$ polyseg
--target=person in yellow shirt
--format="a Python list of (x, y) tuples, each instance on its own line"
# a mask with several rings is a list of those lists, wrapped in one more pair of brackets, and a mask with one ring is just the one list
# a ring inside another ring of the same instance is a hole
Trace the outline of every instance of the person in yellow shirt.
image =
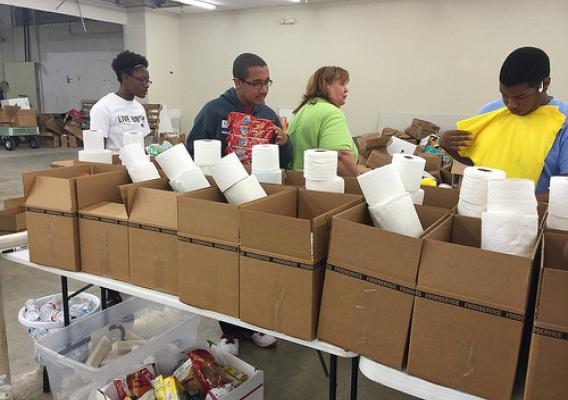
[(568, 116), (568, 104), (550, 96), (547, 92), (551, 83), (549, 58), (543, 50), (533, 47), (521, 47), (509, 54), (502, 65), (499, 78), (501, 98), (484, 106), (476, 116), (458, 123), (458, 130), (447, 131), (442, 134), (440, 142), (442, 147), (455, 159), (467, 165), (475, 165), (503, 169), (509, 177), (533, 179), (536, 185), (536, 193), (539, 200), (547, 201), (551, 175), (568, 175), (568, 137), (566, 120)]

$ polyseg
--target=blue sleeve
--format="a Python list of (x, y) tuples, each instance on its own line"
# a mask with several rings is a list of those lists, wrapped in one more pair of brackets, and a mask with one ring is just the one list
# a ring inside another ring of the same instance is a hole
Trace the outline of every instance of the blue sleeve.
[(292, 159), (292, 153), (293, 145), (290, 137), (289, 136), (287, 143), (279, 146), (280, 167), (286, 169), (290, 163)]
[(479, 110), (478, 114), (484, 114), (489, 112), (494, 111), (505, 106), (504, 102), (500, 99), (501, 100), (496, 100), (485, 105)]
[(563, 128), (562, 136), (560, 140), (559, 155), (559, 159), (558, 163), (559, 167), (559, 171), (562, 176), (568, 174), (568, 125)]

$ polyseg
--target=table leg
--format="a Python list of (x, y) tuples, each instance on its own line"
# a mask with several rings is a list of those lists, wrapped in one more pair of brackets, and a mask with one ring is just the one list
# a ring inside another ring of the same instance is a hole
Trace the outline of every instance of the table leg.
[(358, 392), (358, 378), (359, 368), (358, 370), (359, 364), (359, 357), (357, 356), (352, 359), (351, 372), (351, 400), (357, 400)]
[(101, 309), (103, 309), (103, 310), (107, 308), (107, 298), (108, 290), (105, 288), (101, 287)]
[(67, 277), (61, 276), (62, 301), (63, 303), (64, 321), (64, 325), (69, 327), (70, 323), (69, 305), (68, 284)]
[(329, 380), (329, 399), (332, 400), (336, 400), (337, 382), (337, 356), (331, 354), (330, 357)]

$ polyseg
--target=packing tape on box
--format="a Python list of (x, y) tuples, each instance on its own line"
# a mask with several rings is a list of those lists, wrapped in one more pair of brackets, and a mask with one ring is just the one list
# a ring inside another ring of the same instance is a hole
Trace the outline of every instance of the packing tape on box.
[(211, 165), (218, 161), (221, 157), (222, 146), (220, 140), (210, 139), (202, 139), (200, 140), (196, 140), (193, 142), (194, 150), (194, 160), (195, 164), (200, 165)]
[(231, 187), (249, 176), (238, 157), (235, 153), (230, 153), (213, 164), (210, 168), (213, 177), (217, 185), (222, 192), (224, 192)]
[(548, 212), (555, 217), (561, 219), (568, 219), (568, 176), (552, 176), (550, 182), (550, 188), (549, 203)]
[(527, 257), (532, 253), (538, 233), (539, 226), (539, 217), (537, 213), (500, 212), (490, 211), (482, 212), (482, 217), (481, 248), (484, 250)]
[(538, 204), (535, 193), (535, 186), (534, 181), (527, 179), (507, 179), (505, 178), (492, 180), (487, 183), (487, 211), (503, 212), (536, 213)]
[(228, 202), (228, 203), (238, 205), (246, 203), (267, 196), (267, 195), (255, 175), (251, 175), (231, 187), (223, 193)]
[(556, 216), (549, 213), (547, 217), (546, 226), (547, 228), (552, 229), (567, 231), (568, 231), (568, 218), (561, 218)]
[(180, 143), (161, 153), (156, 156), (156, 160), (170, 181), (175, 180), (181, 173), (186, 171), (195, 167), (194, 163), (184, 144)]
[(397, 169), (397, 168), (390, 164), (365, 173), (357, 177), (360, 186), (367, 203), (367, 204), (372, 205), (386, 203), (390, 200), (406, 192), (404, 186)]
[(341, 193), (345, 193), (345, 180), (341, 177), (336, 176), (332, 178), (327, 180), (317, 180), (305, 179), (305, 187), (307, 190), (311, 190), (327, 192)]
[(146, 154), (144, 148), (140, 144), (136, 143), (132, 143), (125, 146), (120, 149), (119, 153), (119, 157), (123, 164), (127, 167), (133, 167), (138, 164), (142, 164), (148, 162), (149, 158)]
[(309, 264), (307, 263), (299, 262), (291, 260), (284, 259), (277, 257), (245, 251), (241, 251), (241, 255), (246, 257), (260, 261), (276, 264), (282, 265), (283, 266), (301, 269), (309, 271), (313, 271), (321, 268), (325, 268), (327, 262), (323, 261)]
[(148, 180), (157, 179), (161, 177), (156, 167), (153, 163), (149, 162), (137, 164), (132, 167), (127, 167), (128, 172), (131, 179), (134, 183)]
[(252, 146), (252, 170), (257, 171), (275, 171), (280, 169), (279, 152), (279, 146), (275, 144), (261, 144)]
[(83, 130), (83, 145), (84, 151), (93, 152), (99, 152), (104, 151), (104, 133), (100, 130)]
[(91, 151), (80, 150), (78, 153), (78, 161), (100, 163), (111, 164), (113, 163), (112, 156), (113, 156), (112, 151), (108, 150), (103, 150), (91, 152)]
[[(462, 199), (471, 204), (476, 204), (480, 206), (474, 208), (481, 208), (481, 212), (485, 210), (487, 202), (487, 183), (489, 180), (505, 178), (506, 176), (505, 172), (501, 170), (483, 167), (465, 167), (464, 173), (460, 189), (459, 197), (461, 202)], [(466, 205), (465, 208), (471, 208)]]
[(252, 172), (257, 178), (260, 183), (265, 183), (269, 184), (282, 185), (283, 183), (283, 175), (282, 170), (278, 169), (273, 171), (257, 171), (253, 169)]
[(386, 203), (369, 206), (369, 211), (372, 219), (375, 226), (388, 231), (411, 237), (419, 237), (424, 231), (409, 193), (404, 193)]
[(332, 178), (337, 175), (338, 155), (337, 151), (322, 149), (310, 149), (305, 151), (304, 152), (304, 176), (306, 179), (317, 180), (327, 180)]
[(409, 192), (416, 192), (420, 187), (420, 182), (422, 178), (426, 162), (424, 158), (413, 155), (401, 153), (393, 154), (392, 164), (396, 167), (398, 171), (406, 191)]
[(183, 193), (192, 191), (204, 188), (211, 187), (207, 179), (200, 168), (195, 167), (183, 172), (175, 179), (169, 182), (170, 185), (173, 191)]
[(130, 132), (125, 132), (123, 135), (124, 145), (132, 144), (133, 143), (137, 143), (141, 145), (144, 149), (144, 134), (140, 132), (134, 131), (128, 131)]
[(410, 193), (411, 198), (413, 203), (416, 205), (423, 205), (425, 196), (425, 191), (422, 189), (418, 189), (417, 191), (411, 192)]
[(537, 335), (564, 340), (568, 340), (568, 332), (559, 331), (555, 330), (542, 328), (538, 327), (534, 326), (536, 327), (533, 327), (533, 333)]

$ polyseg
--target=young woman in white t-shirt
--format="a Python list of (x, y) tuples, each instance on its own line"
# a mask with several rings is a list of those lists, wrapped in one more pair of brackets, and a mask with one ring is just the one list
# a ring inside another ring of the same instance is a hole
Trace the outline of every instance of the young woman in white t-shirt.
[(135, 97), (144, 98), (147, 94), (149, 87), (153, 83), (149, 80), (148, 61), (144, 56), (127, 50), (117, 55), (112, 63), (112, 67), (115, 72), (120, 83), (120, 87), (117, 92), (108, 94), (99, 100), (90, 111), (90, 127), (94, 130), (102, 130), (106, 139), (106, 148), (117, 153), (124, 145), (124, 132), (140, 131), (145, 136), (151, 133), (145, 110)]

